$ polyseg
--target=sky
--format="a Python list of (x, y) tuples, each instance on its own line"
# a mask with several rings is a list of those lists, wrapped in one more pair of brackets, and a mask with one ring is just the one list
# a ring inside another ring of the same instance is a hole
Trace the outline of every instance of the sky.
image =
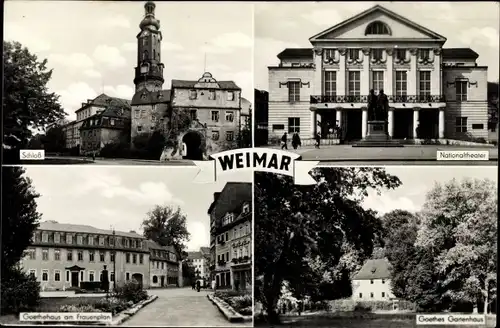
[(252, 182), (252, 172), (247, 171), (228, 173), (218, 179), (215, 183), (203, 184), (192, 182), (199, 170), (195, 167), (153, 167), (67, 166), (63, 169), (59, 166), (28, 166), (25, 175), (31, 179), (36, 192), (41, 195), (37, 200), (38, 212), (42, 214), (42, 221), (54, 220), (60, 223), (83, 224), (102, 229), (111, 229), (111, 225), (117, 230), (126, 232), (133, 230), (142, 234), (141, 224), (147, 213), (156, 205), (169, 205), (175, 208), (179, 206), (187, 218), (187, 228), (192, 237), (187, 244), (189, 251), (197, 251), (201, 247), (210, 247), (210, 219), (207, 212), (212, 201), (214, 192), (220, 192), (228, 181)]
[[(71, 120), (77, 116), (73, 113), (82, 103), (94, 98), (104, 91), (107, 95), (131, 99), (134, 92), (134, 68), (137, 62), (137, 35), (140, 31), (139, 24), (144, 15), (144, 2), (110, 1), (11, 1), (4, 2), (4, 40), (20, 42), (41, 59), (48, 58), (48, 67), (54, 70), (48, 89), (60, 95), (60, 101)], [(253, 44), (253, 7), (251, 3), (215, 2), (208, 3), (192, 2), (157, 2), (155, 15), (160, 21), (163, 37), (161, 58), (165, 66), (163, 88), (168, 90), (172, 79), (197, 80), (203, 75), (206, 55), (206, 68), (216, 80), (233, 80), (242, 90), (242, 96), (253, 102), (252, 48)]]
[(480, 55), (477, 62), (481, 66), (488, 66), (488, 81), (493, 82), (498, 81), (499, 75), (499, 4), (495, 2), (357, 2), (331, 2), (295, 2), (291, 3), (281, 2), (256, 3), (255, 10), (254, 82), (257, 89), (268, 90), (268, 66), (274, 66), (280, 63), (276, 55), (286, 48), (312, 48), (309, 38), (377, 4), (397, 13), (447, 38), (444, 48), (462, 48), (470, 47)]
[(497, 173), (498, 168), (495, 166), (463, 166), (386, 166), (385, 169), (387, 173), (397, 176), (401, 180), (402, 185), (394, 190), (384, 191), (379, 195), (372, 191), (364, 201), (364, 206), (375, 210), (382, 214), (384, 214), (396, 209), (406, 210), (412, 212), (419, 212), (425, 201), (426, 195), (432, 188), (436, 182), (442, 184), (446, 183), (454, 178), (459, 181), (465, 178), (489, 179), (495, 182), (498, 182)]

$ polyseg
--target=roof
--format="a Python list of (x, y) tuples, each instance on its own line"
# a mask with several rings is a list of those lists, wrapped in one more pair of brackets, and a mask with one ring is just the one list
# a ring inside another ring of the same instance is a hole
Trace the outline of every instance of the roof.
[(89, 105), (108, 107), (109, 105), (120, 107), (124, 106), (125, 107), (130, 108), (131, 102), (131, 101), (126, 99), (115, 97), (111, 97), (103, 93), (91, 100), (88, 100), (87, 103), (83, 104), (81, 108), (75, 111), (76, 112)]
[[(91, 234), (95, 234), (112, 235), (114, 231), (110, 230), (96, 228), (88, 225), (68, 224), (64, 223), (60, 223), (56, 221), (44, 221), (39, 224), (38, 230), (42, 230), (64, 232), (87, 233)], [(118, 236), (136, 238), (144, 238), (144, 237), (134, 232), (125, 232), (116, 230), (115, 233)]]
[(368, 9), (338, 24), (313, 36), (308, 40), (311, 42), (315, 41), (328, 34), (338, 29), (361, 19), (366, 16), (378, 11), (383, 13), (393, 19), (413, 28), (422, 32), (432, 38), (445, 42), (446, 38), (433, 31), (418, 24), (402, 16), (379, 5), (375, 5), (375, 6)]
[[(197, 83), (198, 85), (199, 81), (195, 80), (172, 80), (172, 88), (194, 88)], [(238, 87), (235, 82), (231, 81), (217, 81), (221, 89), (230, 90), (240, 90), (242, 89)]]
[(277, 56), (280, 60), (285, 59), (310, 58), (311, 60), (313, 57), (313, 49), (311, 48), (286, 48), (280, 53)]
[(202, 255), (210, 255), (210, 247), (200, 247), (200, 252), (201, 250)]
[(174, 247), (172, 246), (162, 246), (156, 242), (152, 240), (148, 239), (146, 242), (148, 249), (155, 249), (160, 250), (169, 251), (175, 254), (176, 253)]
[(203, 254), (199, 251), (195, 251), (193, 252), (188, 252), (188, 257), (186, 257), (190, 260), (199, 259), (203, 259)]
[(169, 103), (171, 98), (171, 90), (161, 90), (153, 92), (143, 91), (136, 92), (132, 98), (131, 105), (133, 106), (146, 104)]
[(390, 262), (386, 259), (373, 259), (371, 260), (367, 260), (362, 267), (358, 272), (353, 278), (355, 280), (361, 280), (382, 279), (389, 279), (391, 275), (390, 272)]
[(476, 52), (469, 48), (443, 48), (442, 51), (442, 55), (443, 59), (477, 59), (479, 56)]
[(218, 196), (216, 200), (210, 205), (209, 214), (213, 213), (216, 219), (222, 218), (226, 213), (230, 212), (234, 212), (236, 210), (241, 210), (243, 203), (247, 202), (251, 202), (252, 198), (252, 184), (245, 182), (228, 182), (224, 187)]

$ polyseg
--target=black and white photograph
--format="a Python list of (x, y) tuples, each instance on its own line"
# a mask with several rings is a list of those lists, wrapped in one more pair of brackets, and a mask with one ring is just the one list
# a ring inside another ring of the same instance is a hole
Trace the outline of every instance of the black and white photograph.
[[(3, 167), (3, 195), (2, 228), (1, 325), (30, 324), (71, 325), (104, 323), (112, 326), (237, 327), (252, 326), (253, 313), (252, 238), (252, 172), (232, 173), (214, 183), (199, 184), (193, 182), (198, 170), (192, 167), (172, 167), (168, 171), (163, 167), (69, 166), (65, 167), (32, 165), (24, 167)], [(84, 317), (86, 313), (111, 315), (110, 319), (103, 323), (99, 320), (83, 322), (36, 318), (50, 312), (53, 316), (75, 313)]]
[(253, 98), (253, 5), (249, 3), (191, 3), (187, 2), (59, 1), (5, 1), (4, 32), (3, 147), (5, 164), (73, 164), (128, 165), (192, 165), (192, 160), (206, 160), (210, 154), (237, 148), (251, 147), (251, 114)]
[(304, 160), (320, 160), (323, 164), (368, 165), (376, 161), (378, 165), (392, 165), (407, 164), (498, 165), (498, 139), (499, 5), (495, 2), (305, 2), (282, 3), (262, 2), (255, 5), (254, 81), (255, 85), (255, 146), (287, 149), (300, 154)]
[(497, 212), (498, 200), (496, 167), (475, 168), (455, 166), (388, 166), (384, 168), (372, 167), (322, 167), (313, 169), (311, 175), (318, 182), (310, 186), (295, 186), (291, 177), (261, 172), (255, 173), (255, 236), (255, 326), (373, 328), (400, 327), (415, 327), (422, 313), (432, 316), (443, 315), (449, 320), (461, 316), (465, 321), (455, 324), (451, 321), (438, 324), (423, 323), (427, 327), (495, 327), (497, 303)]

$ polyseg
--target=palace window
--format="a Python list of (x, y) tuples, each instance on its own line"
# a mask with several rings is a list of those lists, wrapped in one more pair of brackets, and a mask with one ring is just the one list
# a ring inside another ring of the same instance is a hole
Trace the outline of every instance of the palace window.
[(126, 263), (130, 263), (130, 253), (127, 253), (126, 256)]
[(93, 236), (89, 236), (88, 239), (88, 244), (90, 245), (94, 245), (94, 237)]
[(57, 261), (61, 260), (60, 259), (60, 251), (59, 249), (55, 249), (54, 252), (55, 257), (53, 258)]
[(362, 298), (363, 294), (361, 293), (359, 293), (359, 298)]
[(78, 257), (78, 261), (83, 261), (83, 251), (78, 251), (78, 255), (77, 253)]
[(29, 249), (27, 253), (29, 259), (31, 260), (35, 260), (36, 258), (36, 250), (34, 249)]
[(89, 251), (89, 260), (90, 262), (94, 262), (95, 258), (95, 254), (94, 251)]
[(95, 277), (94, 278), (95, 272), (93, 271), (89, 271), (89, 282), (93, 282)]
[(396, 49), (395, 54), (395, 56), (398, 61), (402, 61), (406, 60), (406, 49)]
[(196, 99), (197, 97), (197, 91), (195, 90), (190, 90), (189, 93), (189, 99), (192, 100)]
[(212, 140), (219, 140), (220, 134), (219, 136), (219, 131), (212, 131)]
[(43, 270), (42, 273), (42, 281), (46, 282), (48, 281), (48, 277), (49, 275), (48, 270)]
[(348, 74), (348, 95), (351, 96), (359, 96), (360, 94), (360, 71), (349, 71)]
[(110, 279), (109, 280), (113, 282), (115, 281), (115, 276), (114, 272), (111, 272), (110, 275)]
[(60, 235), (59, 233), (55, 233), (54, 236), (54, 242), (56, 243), (60, 243)]
[(464, 133), (467, 132), (467, 117), (456, 117), (456, 132), (460, 133)]
[(142, 127), (143, 126), (139, 125), (137, 127), (137, 132), (141, 132), (142, 131)]
[(55, 270), (54, 275), (54, 281), (58, 281), (56, 282), (60, 281), (60, 270)]
[(144, 259), (144, 255), (142, 254), (140, 254), (139, 257), (139, 263), (142, 264), (143, 264)]
[(48, 249), (43, 249), (42, 252), (42, 260), (47, 261), (48, 261), (48, 251), (49, 253)]
[(137, 264), (137, 254), (133, 254), (132, 256), (132, 260), (133, 264)]
[(130, 273), (128, 272), (126, 272), (126, 281), (129, 281), (130, 279)]
[(30, 269), (29, 271), (29, 275), (34, 278), (36, 278), (36, 270), (34, 269)]
[(212, 111), (211, 114), (211, 120), (214, 122), (218, 122), (219, 120), (219, 111)]
[(291, 117), (293, 118), (288, 118), (288, 133), (296, 133), (294, 132), (300, 133), (300, 118), (296, 117)]
[(384, 23), (379, 21), (375, 21), (375, 22), (370, 23), (367, 27), (365, 31), (365, 35), (389, 35), (391, 34), (388, 26)]
[(228, 91), (227, 96), (227, 100), (229, 101), (233, 101), (234, 99), (234, 92), (232, 91)]
[(383, 49), (372, 49), (371, 51), (371, 55), (373, 59), (377, 61), (382, 60), (383, 54)]
[(358, 49), (349, 49), (348, 52), (348, 59), (352, 61), (355, 60), (359, 60), (360, 56), (360, 50)]
[(296, 102), (300, 101), (300, 82), (296, 81), (290, 81), (289, 83), (288, 81), (289, 100), (289, 102)]
[(81, 236), (77, 236), (77, 242), (79, 245), (83, 244), (83, 237)]
[(110, 260), (111, 262), (115, 262), (115, 254), (116, 253), (112, 252), (110, 254)]
[(215, 97), (215, 90), (209, 90), (208, 98), (209, 100), (213, 100), (217, 99)]
[(382, 71), (372, 71), (372, 89), (377, 93), (384, 88), (384, 72)]
[(70, 271), (68, 270), (65, 271), (66, 275), (66, 282), (70, 282)]
[(396, 71), (396, 78), (395, 80), (396, 84), (395, 86), (396, 96), (406, 96), (407, 94), (407, 72), (405, 71)]
[(323, 50), (324, 54), (324, 58), (327, 59), (332, 59), (334, 58), (335, 50), (336, 49), (325, 49)]
[(154, 48), (153, 51), (153, 59), (156, 59), (156, 52)]
[(419, 71), (419, 95), (422, 97), (429, 96), (431, 93), (431, 72), (429, 71)]
[(467, 101), (467, 97), (468, 81), (458, 80), (456, 82), (455, 80), (456, 94), (456, 101), (460, 102), (463, 101)]
[(229, 122), (233, 122), (234, 120), (234, 112), (232, 111), (226, 111), (225, 114), (225, 120)]
[(46, 233), (42, 233), (42, 242), (46, 243), (47, 241), (48, 243), (48, 234)]
[(72, 250), (66, 250), (67, 254), (67, 261), (72, 261), (73, 259), (73, 255), (72, 257), (73, 253)]
[(374, 292), (370, 293), (370, 297), (373, 298), (374, 297), (374, 293), (372, 293)]
[(336, 71), (325, 71), (324, 74), (324, 95), (327, 96), (336, 96)]
[(419, 49), (419, 58), (422, 60), (429, 60), (430, 54), (430, 50), (428, 49)]
[(229, 141), (233, 141), (234, 139), (234, 132), (232, 131), (227, 131), (226, 134), (226, 140)]
[(140, 117), (140, 110), (136, 109), (134, 112), (134, 117), (135, 119), (139, 119)]

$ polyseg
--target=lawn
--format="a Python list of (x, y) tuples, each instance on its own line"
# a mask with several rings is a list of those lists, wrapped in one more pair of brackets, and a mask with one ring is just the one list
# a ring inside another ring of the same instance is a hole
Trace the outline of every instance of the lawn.
[(215, 296), (223, 300), (232, 307), (235, 311), (244, 316), (250, 316), (253, 314), (252, 305), (252, 296), (250, 292), (240, 292), (229, 290), (231, 291), (216, 291)]
[[(279, 327), (324, 327), (347, 328), (406, 328), (414, 327), (439, 328), (443, 325), (417, 325), (416, 322), (415, 314), (386, 314), (364, 313), (346, 312), (348, 313), (316, 314), (308, 314), (301, 316), (280, 316), (282, 323)], [(487, 327), (495, 327), (496, 323), (496, 316), (487, 316)], [(446, 325), (446, 327), (455, 328), (474, 328), (478, 325)], [(275, 327), (256, 319), (255, 324), (256, 327)]]

